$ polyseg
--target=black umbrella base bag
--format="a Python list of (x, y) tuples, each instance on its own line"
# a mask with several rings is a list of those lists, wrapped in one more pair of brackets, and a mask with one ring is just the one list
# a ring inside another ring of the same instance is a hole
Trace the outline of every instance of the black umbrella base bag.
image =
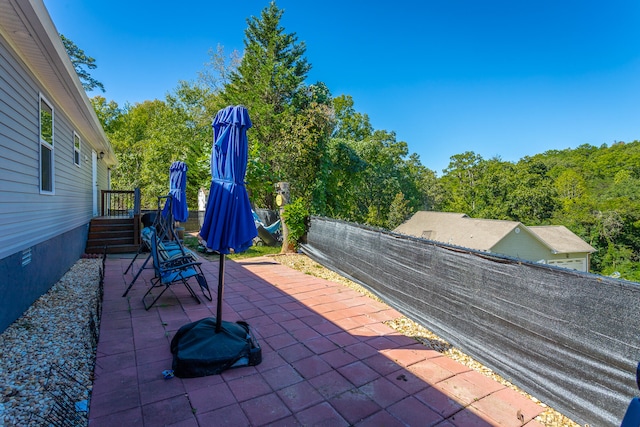
[(173, 362), (172, 367), (176, 376), (183, 378), (191, 378), (219, 374), (229, 368), (258, 365), (262, 360), (261, 349), (252, 334), (248, 324), (241, 321), (235, 323), (222, 320), (220, 331), (216, 333), (216, 318), (209, 317), (185, 325), (181, 327), (171, 341), (171, 352), (173, 356)]

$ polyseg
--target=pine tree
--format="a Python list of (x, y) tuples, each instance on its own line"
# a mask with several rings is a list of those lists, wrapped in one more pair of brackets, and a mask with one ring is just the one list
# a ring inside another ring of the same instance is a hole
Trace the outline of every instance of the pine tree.
[(91, 91), (95, 89), (99, 89), (103, 92), (105, 92), (104, 85), (100, 82), (92, 77), (87, 69), (92, 70), (97, 68), (94, 58), (86, 55), (84, 51), (78, 47), (75, 43), (60, 33), (60, 37), (72, 63), (85, 91)]
[(304, 41), (299, 43), (295, 33), (286, 33), (279, 23), (284, 12), (273, 2), (261, 12), (260, 18), (252, 17), (247, 20), (248, 26), (245, 32), (245, 52), (238, 69), (232, 73), (222, 96), (228, 105), (243, 104), (249, 111), (254, 128), (249, 133), (249, 164), (247, 170), (247, 183), (254, 200), (263, 206), (268, 207), (272, 205), (273, 184), (281, 178), (276, 173), (280, 155), (276, 146), (286, 127), (285, 123), (292, 123), (291, 117), (295, 112), (294, 101), (301, 90), (307, 90), (304, 82), (311, 67), (304, 56), (306, 49)]

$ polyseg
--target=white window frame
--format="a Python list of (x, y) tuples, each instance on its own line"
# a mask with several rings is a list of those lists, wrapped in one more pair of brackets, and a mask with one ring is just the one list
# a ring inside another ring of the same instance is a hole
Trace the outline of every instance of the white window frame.
[[(39, 95), (38, 114), (38, 119), (39, 127), (38, 131), (39, 147), (39, 184), (40, 194), (52, 195), (55, 194), (55, 113), (54, 108), (50, 102), (41, 94)], [(43, 102), (51, 111), (51, 140), (50, 142), (44, 139), (42, 133), (42, 108)], [(48, 150), (50, 152), (49, 163), (49, 174), (50, 188), (43, 188), (45, 170), (44, 170), (43, 165), (44, 157), (43, 159), (44, 150)]]
[(73, 134), (74, 157), (73, 161), (76, 166), (80, 168), (81, 166), (81, 145), (82, 145), (80, 136), (74, 131)]
[[(578, 271), (582, 271), (587, 272), (588, 270), (587, 258), (579, 257), (574, 258), (560, 259), (554, 259), (546, 261), (549, 265), (553, 265), (559, 267), (565, 268)], [(565, 266), (568, 264), (572, 264), (577, 262), (581, 262), (581, 268), (577, 269)]]

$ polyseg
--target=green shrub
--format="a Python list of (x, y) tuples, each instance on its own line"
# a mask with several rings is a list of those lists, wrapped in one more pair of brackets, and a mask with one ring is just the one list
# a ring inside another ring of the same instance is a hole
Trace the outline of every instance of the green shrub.
[(307, 222), (309, 215), (309, 210), (302, 198), (299, 198), (284, 207), (283, 217), (288, 230), (288, 242), (295, 245), (297, 247), (300, 242), (300, 240), (305, 234), (307, 230)]

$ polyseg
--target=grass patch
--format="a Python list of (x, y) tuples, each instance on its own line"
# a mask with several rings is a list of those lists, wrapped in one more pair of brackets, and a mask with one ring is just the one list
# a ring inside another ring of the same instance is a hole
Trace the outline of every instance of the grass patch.
[[(242, 253), (227, 255), (227, 259), (235, 260), (262, 256), (266, 255), (279, 254), (281, 250), (281, 246), (279, 245), (274, 247), (253, 245), (246, 251)], [(198, 238), (191, 236), (185, 236), (184, 241), (184, 245), (204, 258), (212, 260), (215, 260), (219, 258), (219, 254), (206, 254), (198, 251)]]
[(258, 246), (254, 245), (246, 251), (242, 253), (236, 254), (232, 254), (228, 255), (228, 258), (233, 259), (242, 259), (246, 258), (257, 257), (267, 255), (279, 254), (281, 251), (281, 247), (280, 245), (272, 247), (268, 246)]

